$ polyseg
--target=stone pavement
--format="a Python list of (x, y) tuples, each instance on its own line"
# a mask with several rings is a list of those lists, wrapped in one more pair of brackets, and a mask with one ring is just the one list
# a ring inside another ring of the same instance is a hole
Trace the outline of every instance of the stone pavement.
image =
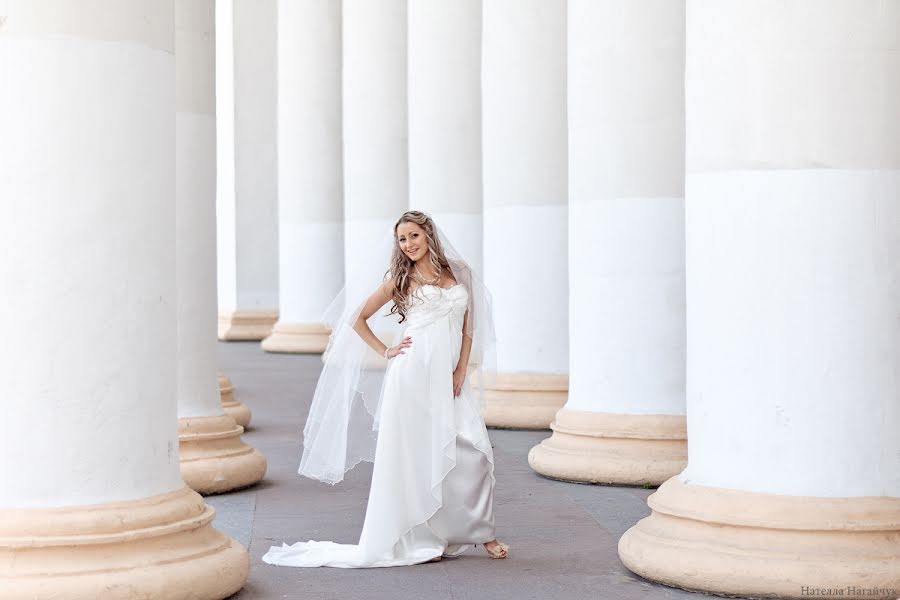
[(273, 567), (260, 560), (271, 545), (314, 539), (356, 544), (363, 522), (372, 466), (362, 462), (335, 487), (296, 475), (302, 429), (321, 365), (319, 355), (282, 355), (265, 353), (256, 342), (219, 343), (219, 368), (233, 380), (236, 398), (250, 407), (254, 416), (243, 440), (259, 449), (268, 459), (268, 472), (264, 481), (250, 489), (206, 498), (218, 510), (214, 525), (250, 548), (251, 566), (249, 582), (232, 600), (319, 599), (426, 600), (470, 600), (697, 599), (703, 596), (647, 582), (630, 573), (619, 561), (615, 545), (624, 531), (649, 512), (645, 500), (652, 490), (575, 484), (550, 480), (536, 474), (527, 464), (527, 451), (550, 433), (489, 429), (495, 456), (495, 515), (499, 538), (511, 546), (508, 559), (492, 561), (480, 546), (455, 559), (406, 567), (358, 569)]

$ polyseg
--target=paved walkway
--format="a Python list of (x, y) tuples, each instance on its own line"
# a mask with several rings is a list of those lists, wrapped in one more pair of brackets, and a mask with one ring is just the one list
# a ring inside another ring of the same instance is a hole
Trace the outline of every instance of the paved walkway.
[(616, 544), (622, 533), (649, 512), (645, 501), (651, 490), (574, 484), (550, 480), (537, 475), (527, 464), (527, 451), (550, 433), (490, 429), (496, 462), (495, 514), (499, 538), (510, 545), (510, 556), (504, 560), (491, 560), (480, 546), (455, 559), (407, 567), (359, 569), (314, 568), (302, 569), (270, 566), (259, 560), (271, 545), (313, 539), (356, 544), (362, 527), (371, 473), (371, 463), (361, 463), (336, 487), (296, 475), (302, 429), (321, 365), (320, 356), (267, 354), (256, 343), (219, 343), (219, 368), (233, 380), (236, 398), (250, 406), (254, 417), (243, 439), (263, 452), (269, 461), (266, 479), (251, 489), (207, 498), (218, 511), (214, 525), (250, 548), (251, 570), (248, 584), (232, 600), (302, 599), (469, 600), (694, 599), (702, 596), (647, 582), (630, 573), (618, 559)]

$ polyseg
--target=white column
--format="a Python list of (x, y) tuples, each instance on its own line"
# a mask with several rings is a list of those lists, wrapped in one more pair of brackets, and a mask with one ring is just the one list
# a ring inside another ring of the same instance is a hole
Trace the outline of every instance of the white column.
[(343, 285), (343, 200), (341, 102), (341, 3), (330, 0), (280, 0), (278, 8), (278, 161), (280, 317), (270, 337), (261, 345), (266, 351), (320, 353), (325, 350), (330, 332), (321, 322), (322, 313)]
[(674, 585), (728, 595), (797, 597), (815, 595), (896, 598), (900, 590), (900, 384), (897, 373), (900, 362), (900, 125), (900, 4), (824, 0), (813, 3), (689, 0), (687, 18), (687, 173), (686, 190), (689, 464), (683, 473), (665, 483), (648, 501), (654, 513), (627, 532), (619, 544), (624, 564), (645, 577)]
[(278, 254), (276, 125), (276, 0), (220, 0), (217, 6), (218, 31), (217, 50), (217, 95), (220, 109), (217, 114), (218, 142), (217, 212), (218, 228), (218, 338), (225, 340), (261, 340), (269, 334), (278, 317)]
[(565, 403), (568, 381), (566, 236), (567, 232), (566, 53), (566, 4), (536, 0), (493, 0), (483, 4), (483, 157), (484, 197), (483, 232), (485, 280), (493, 295), (499, 377), (486, 383), (486, 423), (491, 426), (547, 428), (557, 410)]
[(214, 309), (216, 301), (215, 256), (216, 247), (215, 144), (215, 7), (214, 0), (175, 0), (176, 96), (176, 262), (177, 284), (178, 351), (177, 390), (181, 472), (185, 482), (196, 491), (203, 493), (220, 492), (243, 487), (259, 481), (266, 471), (266, 460), (259, 452), (243, 443), (240, 438), (243, 428), (223, 412), (216, 369), (216, 342)]
[[(215, 36), (215, 57), (216, 181), (216, 236), (217, 240), (216, 257), (218, 306), (235, 304), (233, 271), (227, 267), (236, 261), (236, 246), (234, 242), (234, 83), (233, 12), (232, 0), (216, 0), (215, 17), (215, 29), (221, 34)], [(242, 426), (249, 424), (251, 416), (248, 408), (235, 400), (231, 383), (227, 376), (220, 374), (219, 383), (223, 409)], [(231, 284), (223, 284), (227, 279)]]
[(551, 426), (555, 434), (531, 450), (528, 461), (537, 472), (554, 478), (600, 483), (657, 485), (683, 470), (687, 458), (685, 420), (684, 127), (684, 2), (648, 0), (568, 0), (569, 235), (569, 324), (571, 373), (568, 401)]
[(371, 280), (372, 274), (359, 272), (363, 257), (377, 245), (408, 206), (406, 22), (406, 0), (345, 0), (343, 4), (343, 118), (344, 158), (345, 277), (352, 297), (358, 291), (353, 286), (361, 280)]
[(235, 593), (247, 578), (249, 563), (244, 548), (210, 527), (215, 512), (180, 480), (176, 428), (175, 160), (175, 73), (172, 2), (100, 0), (88, 12), (76, 3), (23, 0), (4, 3), (0, 29), (0, 165), (0, 279), (12, 287), (0, 316), (0, 360), (5, 367), (2, 381), (5, 415), (14, 424), (0, 438), (4, 477), (0, 492), (0, 598), (155, 599), (192, 597), (223, 598)]
[(409, 93), (409, 186), (410, 208), (429, 213), (463, 253), (481, 271), (482, 263), (481, 56), (482, 0), (419, 0), (409, 3)]

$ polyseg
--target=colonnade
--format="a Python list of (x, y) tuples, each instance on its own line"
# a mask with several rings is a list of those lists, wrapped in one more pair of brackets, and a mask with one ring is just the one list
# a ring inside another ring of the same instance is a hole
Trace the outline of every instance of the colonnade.
[(276, 352), (322, 352), (327, 345), (329, 330), (319, 321), (324, 309), (341, 288), (344, 280), (343, 250), (344, 246), (341, 75), (341, 2), (285, 2), (278, 6), (277, 32), (278, 66), (277, 133), (279, 320), (261, 345), (265, 350)]
[(463, 0), (451, 3), (439, 0), (408, 3), (407, 62), (408, 135), (409, 157), (409, 206), (429, 213), (477, 269), (482, 270), (482, 207), (483, 203), (482, 154), (481, 59), (482, 6), (480, 0)]
[(216, 185), (215, 5), (212, 0), (178, 0), (175, 4), (175, 185), (176, 311), (178, 330), (177, 379), (179, 452), (182, 478), (194, 490), (203, 493), (217, 493), (245, 487), (261, 480), (267, 469), (263, 455), (240, 440), (243, 429), (249, 422), (249, 411), (231, 397), (227, 412), (216, 366), (216, 329), (212, 318), (216, 305)]
[(279, 255), (276, 134), (277, 119), (276, 104), (276, 0), (216, 0), (217, 37), (215, 66), (217, 145), (217, 187), (216, 202), (217, 224), (218, 338), (225, 340), (248, 340), (261, 339), (270, 333), (279, 313)]
[(488, 425), (539, 428), (546, 428), (566, 399), (568, 363), (566, 237), (567, 208), (566, 113), (566, 4), (533, 0), (504, 0), (484, 3), (482, 89), (483, 121), (484, 208), (483, 214), (485, 282), (493, 294), (497, 340), (497, 381), (486, 382), (485, 420)]
[[(343, 284), (355, 295), (354, 286), (372, 277), (357, 272), (367, 251), (378, 244), (398, 216), (410, 207), (428, 212), (483, 273), (494, 296), (498, 341), (498, 377), (485, 382), (489, 426), (546, 429), (567, 397), (568, 373), (566, 241), (567, 215), (565, 5), (536, 2), (425, 1), (407, 4), (406, 0), (281, 2), (276, 20), (267, 10), (242, 13), (241, 0), (220, 3), (220, 21), (227, 21), (235, 34), (220, 43), (217, 80), (220, 111), (218, 219), (220, 339), (260, 339), (265, 351), (321, 353), (326, 347), (328, 331), (318, 319)], [(273, 162), (255, 146), (268, 134), (270, 148), (277, 148), (277, 212), (270, 211), (268, 187), (242, 187), (239, 181)], [(239, 138), (245, 120), (256, 122), (270, 106), (277, 106), (277, 128), (246, 126), (248, 140)], [(273, 286), (259, 279), (275, 264), (280, 275)], [(242, 80), (241, 65), (256, 65), (253, 82)], [(277, 54), (263, 55), (269, 37), (278, 37)], [(252, 93), (252, 105), (242, 113), (239, 98)], [(277, 230), (277, 244), (258, 244)], [(277, 63), (277, 83), (273, 88), (268, 74)]]
[(669, 585), (722, 594), (801, 597), (813, 590), (842, 589), (842, 597), (894, 597), (900, 588), (900, 379), (900, 200), (900, 2), (713, 1), (365, 0), (218, 0), (213, 27), (213, 0), (103, 2), (103, 20), (70, 4), (13, 1), (0, 24), (0, 80), (11, 93), (0, 94), (0, 162), (9, 172), (0, 182), (0, 212), (0, 279), (17, 287), (0, 319), (0, 362), (16, 366), (4, 378), (11, 422), (28, 425), (0, 438), (0, 455), (31, 457), (10, 465), (0, 495), (0, 552), (12, 558), (0, 570), (0, 599), (73, 591), (90, 598), (118, 580), (170, 599), (188, 587), (204, 598), (226, 598), (247, 579), (247, 551), (210, 526), (213, 512), (197, 494), (250, 485), (265, 473), (265, 458), (242, 442), (227, 378), (216, 376), (212, 332), (217, 266), (219, 339), (259, 339), (270, 352), (322, 352), (328, 336), (318, 318), (337, 289), (360, 280), (357, 261), (406, 208), (426, 209), (482, 268), (494, 297), (500, 376), (485, 385), (488, 425), (553, 430), (528, 456), (532, 468), (548, 477), (580, 482), (661, 485), (648, 501), (653, 513), (620, 538), (619, 554), (629, 570)]
[(900, 102), (900, 76), (896, 50), (900, 45), (900, 2), (763, 3), (692, 0), (687, 3), (685, 230), (688, 466), (649, 498), (652, 513), (622, 537), (618, 548), (625, 565), (645, 577), (686, 588), (749, 596), (896, 597), (900, 590), (900, 380), (897, 376), (900, 354)]
[[(686, 1), (424, 1), (381, 0), (364, 4), (350, 0), (328, 17), (343, 27), (340, 58), (334, 41), (306, 73), (341, 64), (344, 86), (308, 86), (286, 104), (320, 107), (317, 122), (343, 128), (343, 161), (332, 159), (329, 174), (343, 168), (343, 191), (330, 194), (334, 214), (343, 208), (343, 255), (330, 245), (328, 270), (352, 285), (354, 260), (407, 207), (429, 211), (482, 267), (494, 297), (500, 376), (485, 385), (489, 426), (551, 428), (552, 434), (528, 454), (531, 467), (547, 477), (583, 482), (663, 486), (649, 500), (654, 513), (623, 536), (620, 551), (626, 566), (654, 580), (711, 592), (795, 596), (842, 581), (861, 589), (896, 587), (898, 476), (896, 383), (888, 374), (898, 358), (897, 294), (898, 204), (898, 69), (893, 69), (900, 10), (897, 3), (776, 3)], [(831, 540), (812, 554), (820, 562), (781, 560), (763, 547), (785, 545), (798, 557), (818, 534)], [(316, 100), (324, 87), (342, 95), (342, 112)], [(303, 62), (296, 53), (279, 57), (279, 69)], [(844, 477), (833, 477), (836, 464), (853, 464)], [(753, 557), (744, 568), (731, 551)], [(866, 406), (847, 421), (852, 402)], [(279, 81), (279, 99), (293, 92)], [(817, 456), (831, 458), (814, 469)]]
[(198, 495), (253, 484), (265, 473), (265, 458), (240, 440), (241, 428), (222, 411), (215, 371), (215, 239), (214, 4), (212, 0), (109, 2), (94, 3), (97, 15), (76, 3), (6, 2), (0, 28), (0, 77), (5, 82), (0, 107), (3, 135), (0, 154), (5, 173), (0, 188), (0, 277), (11, 286), (3, 316), (0, 356), (8, 367), (1, 381), (11, 426), (0, 442), (5, 459), (0, 497), (0, 598), (225, 598), (241, 588), (249, 573), (247, 549), (212, 527), (215, 511)]
[(571, 0), (568, 5), (568, 247), (569, 368), (571, 380), (568, 401), (552, 422), (553, 435), (531, 450), (529, 462), (541, 474), (564, 479), (602, 483), (658, 485), (682, 470), (686, 461), (685, 386), (684, 129), (684, 2), (599, 2)]

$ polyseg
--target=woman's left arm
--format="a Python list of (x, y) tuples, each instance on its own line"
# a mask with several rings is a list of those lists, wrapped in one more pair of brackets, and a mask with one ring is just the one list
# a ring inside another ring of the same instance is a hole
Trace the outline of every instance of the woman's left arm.
[(462, 386), (465, 379), (470, 354), (472, 345), (472, 338), (467, 334), (469, 313), (467, 309), (463, 320), (462, 341), (459, 360), (457, 365), (453, 373), (453, 392), (455, 397), (460, 395)]

